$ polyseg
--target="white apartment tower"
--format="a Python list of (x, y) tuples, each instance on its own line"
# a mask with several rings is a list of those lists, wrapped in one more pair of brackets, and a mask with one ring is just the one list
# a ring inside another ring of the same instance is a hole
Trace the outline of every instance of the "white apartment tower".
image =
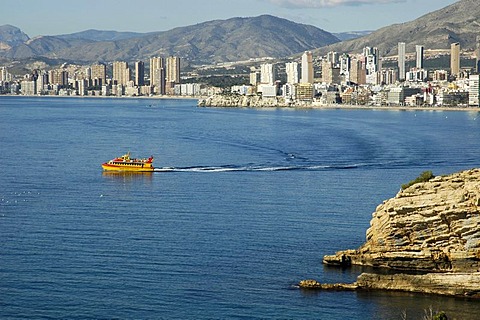
[(476, 107), (480, 106), (479, 95), (480, 97), (480, 83), (479, 85), (480, 80), (480, 76), (478, 74), (476, 75), (470, 75), (469, 78), (469, 105), (472, 106), (476, 106)]
[(313, 84), (314, 80), (314, 76), (313, 59), (312, 53), (310, 51), (306, 51), (302, 56), (301, 69), (301, 78), (300, 83), (308, 83)]
[(351, 61), (350, 56), (347, 54), (343, 54), (340, 58), (340, 74), (343, 78), (343, 80), (345, 83), (349, 83), (350, 81), (350, 77)]
[(300, 83), (299, 82), (299, 70), (298, 63), (296, 62), (288, 62), (290, 63), (286, 63), (286, 67), (287, 83), (292, 84)]
[(273, 85), (275, 81), (275, 77), (274, 66), (273, 64), (262, 64), (260, 67), (260, 83), (264, 84)]
[(406, 44), (403, 42), (399, 42), (398, 45), (398, 67), (399, 77), (398, 77), (400, 81), (405, 80), (406, 74), (405, 53), (406, 55)]

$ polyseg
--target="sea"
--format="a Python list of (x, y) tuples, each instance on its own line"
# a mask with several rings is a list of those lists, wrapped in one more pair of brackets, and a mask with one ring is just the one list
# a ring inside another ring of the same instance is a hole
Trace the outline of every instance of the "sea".
[[(300, 109), (198, 108), (195, 100), (179, 99), (36, 97), (0, 97), (0, 319), (421, 319), (438, 311), (445, 311), (449, 319), (479, 319), (480, 302), (432, 295), (381, 291), (333, 292), (301, 290), (297, 285), (301, 279), (314, 279), (323, 283), (353, 282), (360, 273), (372, 270), (358, 267), (346, 269), (323, 266), (322, 257), (340, 250), (355, 249), (363, 244), (374, 209), (385, 200), (395, 196), (401, 186), (428, 169), (438, 176), (480, 166), (480, 114), (477, 110), (463, 111)], [(104, 173), (100, 164), (128, 152), (134, 157), (154, 157), (155, 172), (138, 174)]]

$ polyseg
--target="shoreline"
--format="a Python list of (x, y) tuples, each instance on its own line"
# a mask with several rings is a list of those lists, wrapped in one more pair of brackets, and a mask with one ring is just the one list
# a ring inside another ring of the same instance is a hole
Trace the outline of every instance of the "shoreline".
[[(264, 109), (296, 109), (303, 110), (307, 109), (314, 110), (370, 110), (393, 111), (455, 111), (480, 112), (480, 107), (468, 107), (464, 106), (460, 107), (432, 106), (369, 106), (361, 105), (339, 104), (320, 105), (310, 104), (304, 104), (300, 105), (278, 106), (211, 106), (200, 106), (198, 107), (211, 108), (241, 108)], [(197, 104), (202, 100), (206, 99), (209, 97), (201, 96), (197, 97), (187, 96), (71, 96), (49, 95), (0, 95), (0, 97), (11, 97), (46, 98), (80, 98), (117, 99), (134, 99), (157, 100), (197, 100)]]

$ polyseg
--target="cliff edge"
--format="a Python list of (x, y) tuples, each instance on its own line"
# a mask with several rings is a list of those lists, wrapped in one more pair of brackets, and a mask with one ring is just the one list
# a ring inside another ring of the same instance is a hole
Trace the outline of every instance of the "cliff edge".
[(417, 270), (441, 272), (476, 272), (480, 270), (480, 169), (473, 169), (446, 176), (438, 176), (427, 182), (417, 183), (401, 191), (393, 198), (386, 201), (377, 207), (372, 216), (370, 226), (366, 234), (366, 243), (358, 249), (338, 252), (334, 255), (324, 257), (324, 264), (345, 265), (353, 264), (404, 270)]
[[(354, 285), (355, 289), (381, 289), (420, 292), (472, 297), (479, 298), (480, 288), (480, 169), (472, 169), (449, 175), (435, 177), (427, 182), (416, 183), (398, 192), (395, 197), (384, 202), (378, 206), (372, 216), (370, 227), (366, 233), (366, 242), (359, 249), (342, 251), (324, 257), (323, 264), (340, 266), (359, 265), (391, 269), (395, 274), (386, 275), (376, 274), (361, 274)], [(299, 284), (305, 288), (316, 288), (311, 280)], [(316, 285), (317, 289), (330, 289), (331, 285)], [(419, 271), (423, 274), (407, 274), (406, 271)]]

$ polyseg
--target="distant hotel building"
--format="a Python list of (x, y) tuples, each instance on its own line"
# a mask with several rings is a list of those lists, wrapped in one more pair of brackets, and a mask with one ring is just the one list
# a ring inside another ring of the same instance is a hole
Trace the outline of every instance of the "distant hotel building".
[(171, 56), (166, 59), (166, 76), (167, 88), (173, 88), (175, 84), (181, 83), (180, 82), (180, 58), (175, 56)]
[(312, 54), (310, 51), (306, 51), (302, 56), (301, 69), (301, 76), (300, 83), (308, 83), (313, 84), (314, 82), (314, 77), (313, 58)]
[(286, 69), (287, 83), (294, 84), (299, 83), (299, 72), (298, 63), (296, 62), (288, 62), (290, 63), (286, 63)]
[(399, 71), (398, 78), (400, 81), (405, 80), (406, 74), (406, 62), (405, 64), (406, 56), (405, 58), (406, 50), (406, 44), (403, 42), (399, 42), (398, 45), (398, 69)]
[(275, 81), (275, 77), (276, 77), (273, 64), (262, 64), (260, 67), (260, 83), (262, 84), (273, 85)]
[(123, 61), (115, 61), (113, 64), (113, 81), (118, 85), (127, 85), (127, 84), (130, 80), (130, 70), (128, 66), (128, 63)]
[(423, 69), (424, 67), (424, 47), (421, 45), (416, 45), (416, 68), (419, 69)]
[(143, 86), (144, 84), (144, 69), (145, 69), (143, 61), (138, 61), (136, 62), (135, 63), (135, 85), (139, 86)]
[(451, 75), (455, 77), (459, 76), (460, 70), (460, 44), (458, 43), (455, 43), (451, 44)]
[(104, 64), (96, 64), (91, 66), (91, 78), (93, 82), (93, 84), (97, 86), (101, 86), (106, 84), (106, 65)]
[(160, 57), (151, 57), (150, 60), (150, 85), (153, 86), (154, 93), (158, 95), (164, 95), (166, 92), (166, 69), (165, 62), (164, 58)]

